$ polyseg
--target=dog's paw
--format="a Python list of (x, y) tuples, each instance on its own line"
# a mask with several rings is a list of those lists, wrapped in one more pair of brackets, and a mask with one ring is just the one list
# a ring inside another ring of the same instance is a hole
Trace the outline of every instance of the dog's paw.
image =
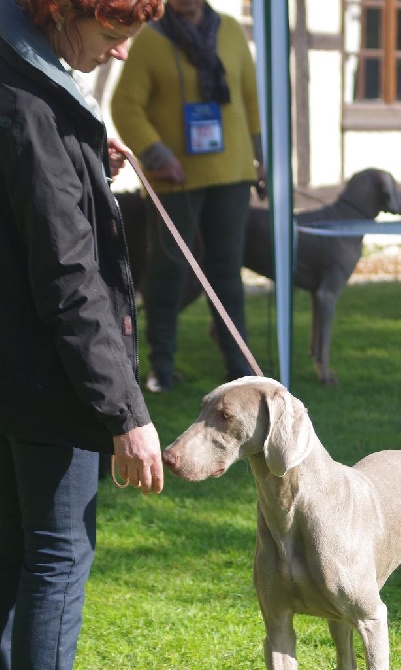
[(337, 376), (331, 371), (328, 371), (328, 373), (319, 375), (319, 380), (320, 384), (327, 386), (336, 386), (339, 384), (339, 380)]

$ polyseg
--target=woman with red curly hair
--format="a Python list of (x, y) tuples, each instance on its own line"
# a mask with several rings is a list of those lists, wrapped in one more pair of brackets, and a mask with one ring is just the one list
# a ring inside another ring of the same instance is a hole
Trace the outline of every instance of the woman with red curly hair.
[(0, 311), (2, 315), (0, 345), (0, 670), (70, 670), (73, 666), (81, 620), (85, 585), (94, 556), (99, 452), (113, 453), (121, 479), (146, 493), (162, 491), (163, 479), (159, 439), (139, 387), (135, 301), (121, 216), (109, 186), (113, 171), (123, 162), (121, 142), (108, 142), (104, 125), (75, 85), (70, 69), (89, 72), (111, 58), (126, 59), (128, 42), (145, 22), (159, 17), (163, 11), (163, 0), (0, 0)]

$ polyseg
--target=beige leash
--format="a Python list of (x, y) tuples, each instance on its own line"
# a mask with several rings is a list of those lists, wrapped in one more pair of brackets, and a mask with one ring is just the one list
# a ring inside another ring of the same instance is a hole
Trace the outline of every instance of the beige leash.
[[(133, 168), (159, 212), (181, 251), (222, 319), (253, 371), (258, 376), (264, 376), (249, 348), (230, 317), (224, 307), (187, 245), (183, 239), (145, 176), (136, 159), (131, 153), (125, 153), (124, 155)], [(122, 484), (116, 479), (115, 472), (115, 460), (113, 454), (111, 464), (111, 474), (114, 484), (119, 488), (125, 488), (130, 484), (128, 479)]]
[(264, 376), (263, 373), (238, 330), (228, 314), (220, 300), (188, 247), (183, 239), (145, 176), (136, 159), (131, 153), (126, 153), (125, 156), (133, 168), (152, 200), (184, 256), (188, 262), (217, 311), (255, 374), (259, 376)]

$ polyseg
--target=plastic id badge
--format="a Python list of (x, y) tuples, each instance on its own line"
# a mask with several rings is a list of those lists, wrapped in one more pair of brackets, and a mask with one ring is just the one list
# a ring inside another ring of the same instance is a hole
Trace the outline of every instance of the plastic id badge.
[(184, 119), (185, 129), (186, 149), (188, 154), (198, 154), (222, 152), (224, 148), (222, 123), (220, 106), (215, 102), (211, 101), (206, 103), (184, 103)]

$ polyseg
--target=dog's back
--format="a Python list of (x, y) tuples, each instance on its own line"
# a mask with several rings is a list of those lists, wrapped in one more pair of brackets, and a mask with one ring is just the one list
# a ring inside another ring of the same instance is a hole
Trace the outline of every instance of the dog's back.
[[(354, 269), (361, 254), (362, 237), (327, 237), (300, 232), (297, 238), (297, 249), (294, 279), (294, 285), (298, 288), (309, 291), (317, 291), (325, 274), (340, 277), (338, 292), (341, 290)], [(259, 207), (251, 207), (248, 213), (244, 253), (244, 266), (256, 273), (271, 279), (275, 278), (274, 263), (273, 233), (268, 209)], [(340, 202), (314, 210), (309, 210), (298, 214), (296, 218), (298, 225), (310, 225), (316, 222), (351, 219), (356, 214), (347, 206), (342, 207)]]

